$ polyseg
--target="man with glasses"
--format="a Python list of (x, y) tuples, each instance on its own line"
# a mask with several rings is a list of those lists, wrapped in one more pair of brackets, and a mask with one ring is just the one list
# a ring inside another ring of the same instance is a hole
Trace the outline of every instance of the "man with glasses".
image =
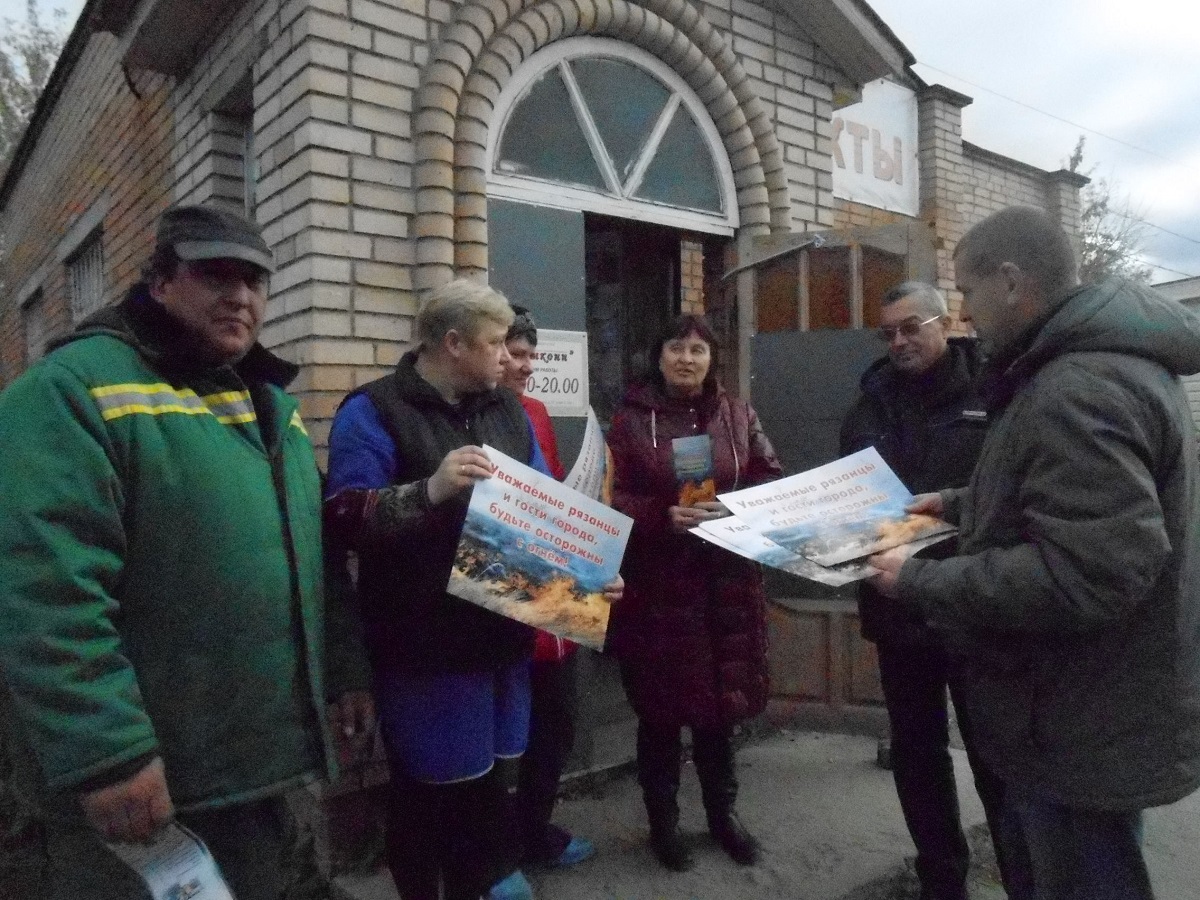
[[(911, 491), (918, 493), (946, 486), (963, 486), (968, 482), (986, 432), (987, 416), (978, 392), (981, 359), (975, 339), (949, 337), (950, 321), (944, 296), (929, 284), (909, 281), (890, 289), (881, 302), (879, 337), (887, 346), (887, 356), (874, 363), (862, 377), (860, 398), (845, 419), (841, 433), (841, 453), (848, 454), (873, 445)], [(917, 852), (916, 865), (923, 900), (964, 900), (970, 852), (961, 825), (949, 739), (946, 690), (953, 700), (975, 779), (990, 824), (999, 813), (1000, 785), (975, 756), (952, 656), (923, 621), (864, 583), (858, 595), (863, 638), (876, 643), (882, 684), (891, 728), (890, 760), (898, 797)], [(927, 552), (945, 556), (953, 551), (946, 542)]]
[(323, 896), (311, 844), (299, 839), (284, 793), (335, 770), (325, 701), (337, 697), (335, 723), (340, 736), (363, 737), (372, 729), (367, 670), (345, 611), (324, 597), (318, 470), (296, 403), (283, 389), (298, 371), (259, 345), (273, 258), (257, 226), (236, 215), (188, 205), (163, 213), (145, 278), (123, 300), (88, 319), (0, 395), (0, 497), (0, 707), (17, 788), (43, 833), (40, 882), (20, 885), (20, 897), (124, 899), (147, 893), (105, 844), (145, 842), (175, 817), (207, 842), (238, 900)]

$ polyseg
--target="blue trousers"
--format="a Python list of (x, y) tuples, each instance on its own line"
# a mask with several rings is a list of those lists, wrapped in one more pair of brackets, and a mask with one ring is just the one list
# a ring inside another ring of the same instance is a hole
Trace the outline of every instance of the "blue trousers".
[(1002, 846), (1007, 865), (1005, 886), (1011, 900), (1153, 900), (1153, 892), (1141, 850), (1142, 812), (1114, 812), (1065, 806), (1009, 784), (1004, 793), (1002, 820), (996, 842)]
[(383, 737), (391, 760), (409, 778), (429, 784), (447, 784), (479, 778), (488, 773), (497, 759), (518, 759), (525, 751), (529, 736), (530, 708), (530, 663), (523, 662), (491, 669), (458, 673), (379, 673), (376, 678), (376, 696)]
[(530, 687), (528, 662), (465, 673), (377, 673), (376, 682), (378, 709), (390, 768), (389, 811), (384, 854), (402, 900), (477, 900), (492, 884), (516, 870), (522, 848), (516, 812), (517, 773), (529, 734)]

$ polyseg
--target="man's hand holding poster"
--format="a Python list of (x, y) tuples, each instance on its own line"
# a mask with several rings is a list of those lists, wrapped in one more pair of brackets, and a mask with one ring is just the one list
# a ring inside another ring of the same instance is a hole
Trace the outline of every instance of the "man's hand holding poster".
[(209, 850), (195, 834), (177, 823), (171, 823), (146, 843), (110, 843), (108, 848), (128, 866), (135, 871), (144, 883), (152, 900), (235, 900)]
[(821, 583), (836, 587), (851, 583), (876, 573), (875, 569), (862, 560), (853, 561), (830, 567), (822, 566), (773, 542), (736, 516), (729, 516), (701, 523), (692, 533), (745, 558)]
[(617, 578), (633, 520), (486, 445), (484, 449), (494, 468), (493, 476), (475, 484), (447, 589), (452, 594), (506, 616), (596, 649), (603, 648), (610, 607), (602, 588)]

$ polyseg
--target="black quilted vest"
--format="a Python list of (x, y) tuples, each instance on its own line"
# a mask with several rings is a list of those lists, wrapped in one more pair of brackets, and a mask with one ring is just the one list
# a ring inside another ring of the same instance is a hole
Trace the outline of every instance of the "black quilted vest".
[[(470, 494), (466, 493), (433, 508), (398, 539), (360, 552), (358, 581), (372, 662), (377, 671), (404, 672), (476, 671), (516, 662), (532, 654), (533, 629), (445, 593)], [(458, 406), (449, 405), (414, 369), (416, 354), (411, 352), (402, 358), (395, 371), (354, 391), (369, 396), (396, 448), (397, 485), (431, 477), (446, 454), (464, 445), (489, 445), (527, 464), (533, 452), (529, 423), (517, 397), (505, 388), (466, 396)]]

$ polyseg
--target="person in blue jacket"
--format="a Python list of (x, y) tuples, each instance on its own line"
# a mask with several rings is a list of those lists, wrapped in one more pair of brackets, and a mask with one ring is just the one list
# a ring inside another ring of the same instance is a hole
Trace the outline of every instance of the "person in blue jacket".
[(498, 387), (507, 355), (505, 339), (514, 314), (502, 293), (470, 281), (457, 279), (434, 290), (415, 320), (418, 347), (402, 357), (394, 372), (351, 393), (336, 414), (331, 433), (326, 508), (327, 537), (357, 557), (358, 584), (391, 778), (386, 860), (403, 900), (460, 900), (530, 898), (533, 892), (518, 867), (521, 851), (515, 806), (517, 778), (529, 731), (529, 663), (534, 641), (533, 629), (445, 592), (473, 484), (493, 474), (483, 444), (550, 474), (522, 406), (511, 391)]

